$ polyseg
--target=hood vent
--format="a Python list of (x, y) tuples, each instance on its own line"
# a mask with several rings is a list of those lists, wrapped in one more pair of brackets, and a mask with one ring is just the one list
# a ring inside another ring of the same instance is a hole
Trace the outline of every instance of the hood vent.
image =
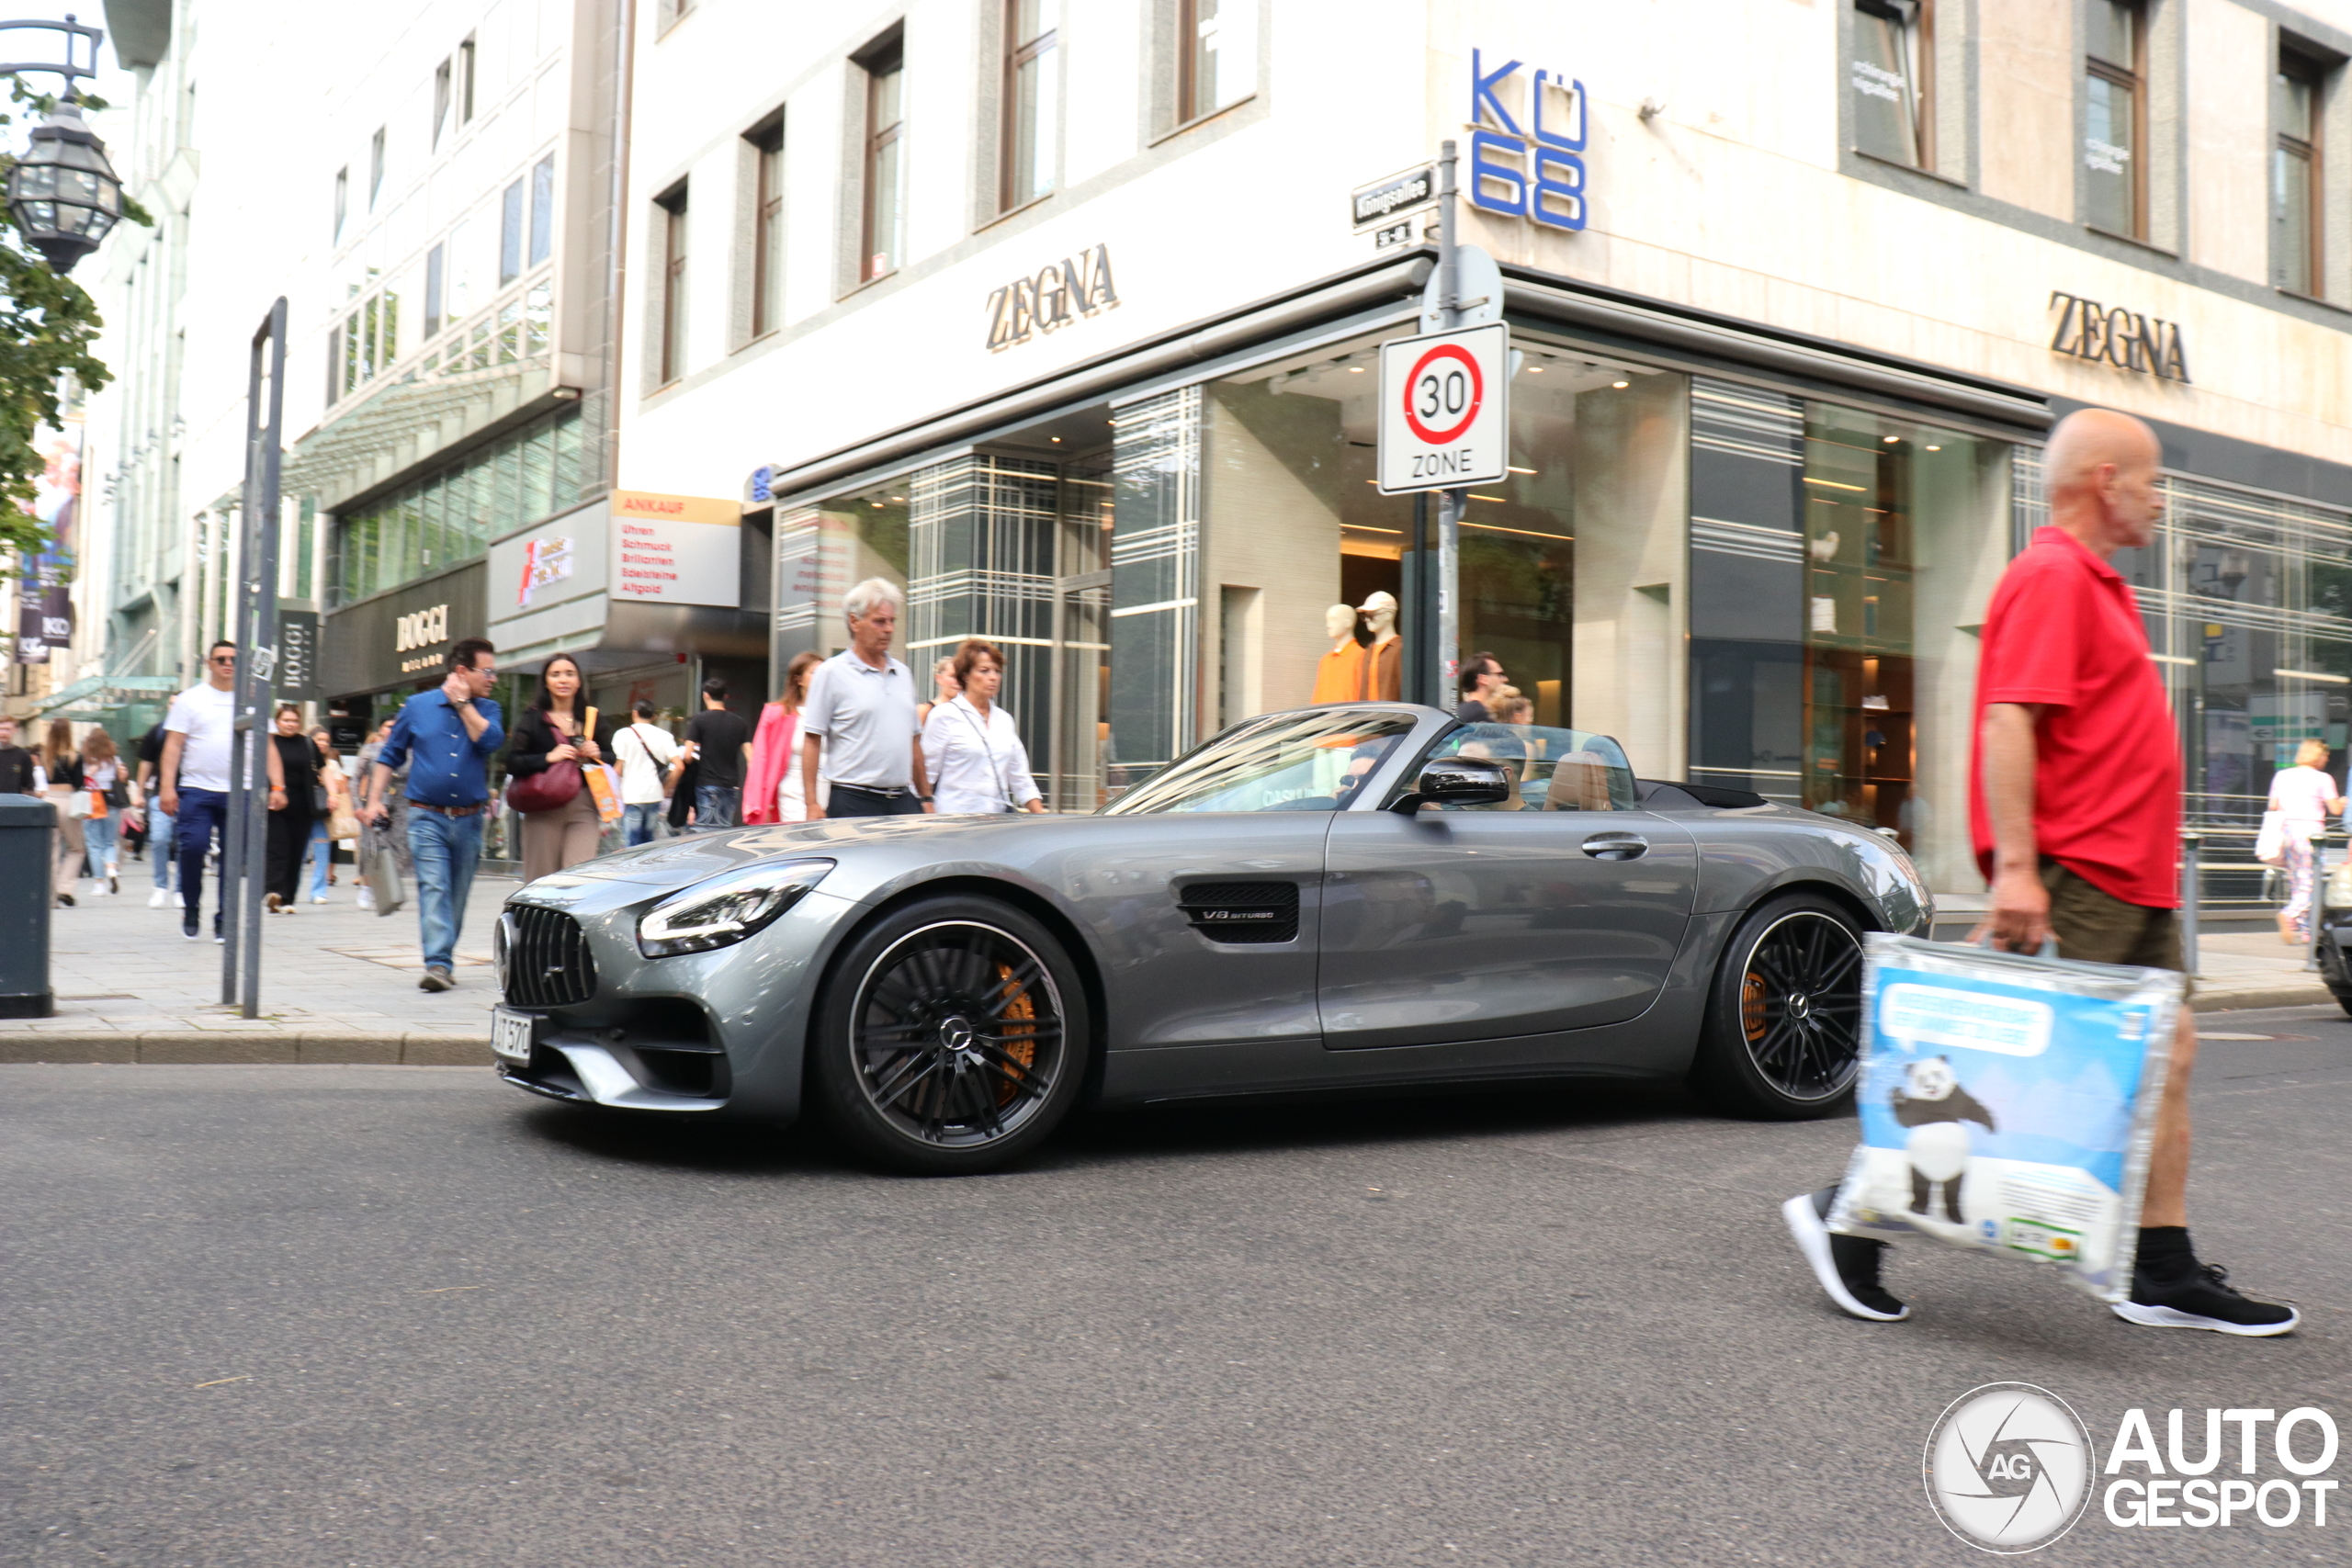
[(1207, 882), (1189, 884), (1178, 889), (1180, 908), (1193, 929), (1213, 942), (1231, 944), (1284, 942), (1296, 939), (1299, 927), (1299, 889), (1295, 883), (1266, 881), (1262, 882)]

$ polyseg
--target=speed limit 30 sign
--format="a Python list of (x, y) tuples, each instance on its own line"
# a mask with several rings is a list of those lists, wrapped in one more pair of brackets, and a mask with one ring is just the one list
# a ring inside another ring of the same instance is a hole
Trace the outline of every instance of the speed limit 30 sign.
[(1501, 480), (1508, 470), (1508, 326), (1498, 323), (1392, 341), (1381, 346), (1377, 468), (1379, 491), (1393, 494)]

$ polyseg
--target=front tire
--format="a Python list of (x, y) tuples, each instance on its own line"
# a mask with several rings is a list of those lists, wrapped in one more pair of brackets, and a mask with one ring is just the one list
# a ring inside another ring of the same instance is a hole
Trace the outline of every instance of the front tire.
[(1690, 1082), (1694, 1092), (1719, 1110), (1736, 1115), (1771, 1120), (1815, 1119), (1849, 1109), (1861, 1055), (1863, 953), (1858, 926), (1842, 907), (1822, 896), (1798, 893), (1769, 899), (1741, 920), (1721, 956)]
[(1083, 987), (1061, 945), (1038, 922), (1009, 905), (984, 897), (953, 896), (924, 899), (888, 914), (857, 937), (829, 973), (810, 1044), (814, 1097), (826, 1124), (855, 1155), (887, 1168), (919, 1175), (969, 1175), (999, 1169), (1032, 1152), (1068, 1115), (1081, 1090), (1090, 1031)]

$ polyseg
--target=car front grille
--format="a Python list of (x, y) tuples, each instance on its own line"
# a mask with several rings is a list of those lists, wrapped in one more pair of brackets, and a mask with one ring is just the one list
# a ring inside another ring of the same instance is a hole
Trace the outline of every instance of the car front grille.
[(1191, 926), (1209, 940), (1222, 943), (1264, 943), (1291, 942), (1297, 937), (1299, 926), (1299, 889), (1295, 883), (1269, 881), (1261, 882), (1207, 882), (1189, 884), (1179, 889), (1179, 905)]
[(576, 1005), (589, 1000), (596, 991), (596, 974), (586, 939), (573, 917), (560, 911), (526, 904), (509, 906), (501, 922), (501, 969), (505, 1001), (520, 1008), (548, 1008)]

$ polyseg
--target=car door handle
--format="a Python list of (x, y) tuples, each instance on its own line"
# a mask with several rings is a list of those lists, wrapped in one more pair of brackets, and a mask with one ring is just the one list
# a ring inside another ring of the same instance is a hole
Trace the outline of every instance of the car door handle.
[(1649, 847), (1648, 841), (1636, 833), (1618, 831), (1593, 834), (1580, 845), (1584, 853), (1597, 859), (1615, 862), (1636, 859), (1645, 854)]

